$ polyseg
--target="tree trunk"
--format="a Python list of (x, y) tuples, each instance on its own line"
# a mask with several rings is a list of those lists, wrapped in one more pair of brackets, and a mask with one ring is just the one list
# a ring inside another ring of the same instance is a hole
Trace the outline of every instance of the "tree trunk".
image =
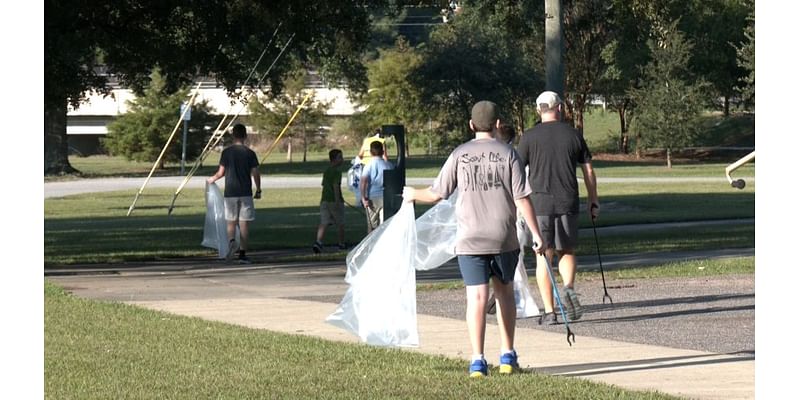
[(584, 128), (584, 119), (583, 114), (584, 116), (585, 101), (584, 103), (576, 106), (574, 112), (574, 125), (575, 129), (579, 132), (581, 136), (583, 136)]
[(305, 118), (303, 124), (303, 162), (304, 164), (307, 160), (307, 131), (305, 122)]
[(668, 146), (666, 150), (667, 168), (669, 169), (673, 168), (672, 167), (671, 150)]
[(292, 138), (291, 135), (288, 139), (287, 158), (287, 160), (290, 164), (292, 161)]
[(727, 117), (730, 115), (730, 97), (727, 95), (725, 95), (724, 98), (724, 116)]
[(57, 106), (45, 104), (44, 139), (44, 175), (59, 175), (79, 173), (79, 171), (73, 168), (70, 164), (68, 158), (69, 151), (66, 132), (67, 112), (66, 99), (61, 106)]
[(626, 110), (624, 104), (622, 107), (618, 108), (618, 112), (620, 124), (620, 130), (619, 151), (623, 154), (629, 154), (628, 126), (625, 118)]

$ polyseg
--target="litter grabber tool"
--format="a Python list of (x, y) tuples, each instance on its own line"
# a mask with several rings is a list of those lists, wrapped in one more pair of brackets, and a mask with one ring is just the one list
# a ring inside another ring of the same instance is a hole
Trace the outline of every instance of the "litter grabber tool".
[[(600, 267), (604, 291), (603, 303), (604, 305), (607, 297), (611, 305), (613, 301), (607, 290), (606, 282), (604, 277), (604, 273), (600, 251), (598, 236), (596, 230), (595, 219), (593, 215), (589, 215), (592, 223), (595, 241), (597, 250), (598, 260)], [(592, 204), (592, 210), (598, 206), (596, 204)]]
[(548, 259), (545, 255), (545, 264), (552, 286), (553, 291), (565, 326), (567, 334), (567, 341), (570, 346), (572, 346), (572, 344), (575, 340), (575, 336), (569, 327), (569, 321), (563, 306), (554, 276)]

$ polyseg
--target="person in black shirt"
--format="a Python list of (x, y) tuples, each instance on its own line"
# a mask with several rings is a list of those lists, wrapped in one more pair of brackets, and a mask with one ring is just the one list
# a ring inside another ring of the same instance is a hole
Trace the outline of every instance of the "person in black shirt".
[[(592, 219), (596, 219), (599, 212), (596, 178), (591, 162), (592, 157), (582, 135), (570, 125), (560, 121), (563, 105), (558, 95), (550, 91), (545, 91), (536, 100), (537, 110), (541, 116), (541, 123), (525, 131), (519, 142), (518, 151), (522, 164), (529, 167), (528, 177), (533, 192), (532, 199), (541, 233), (545, 242), (546, 255), (551, 262), (554, 255), (558, 254), (558, 268), (564, 284), (562, 300), (570, 320), (578, 320), (582, 315), (582, 309), (574, 288), (577, 265), (575, 253), (578, 237), (579, 196), (576, 169), (579, 165), (583, 173), (583, 180), (588, 192), (587, 207)], [(553, 289), (545, 267), (544, 255), (537, 254), (536, 275), (545, 310), (542, 321), (554, 325), (557, 321), (554, 309)]]
[[(226, 260), (230, 261), (237, 249), (237, 244), (235, 238), (236, 227), (239, 226), (240, 239), (238, 260), (240, 264), (250, 264), (251, 262), (246, 255), (248, 244), (249, 233), (248, 222), (253, 221), (255, 216), (255, 209), (253, 199), (261, 199), (261, 178), (258, 168), (259, 163), (255, 153), (244, 144), (247, 136), (245, 125), (237, 124), (232, 128), (233, 144), (222, 151), (219, 168), (215, 175), (206, 180), (211, 184), (225, 176), (224, 200), (227, 225), (227, 234), (229, 241), (229, 247)], [(252, 190), (251, 176), (255, 183), (256, 189), (255, 195)]]

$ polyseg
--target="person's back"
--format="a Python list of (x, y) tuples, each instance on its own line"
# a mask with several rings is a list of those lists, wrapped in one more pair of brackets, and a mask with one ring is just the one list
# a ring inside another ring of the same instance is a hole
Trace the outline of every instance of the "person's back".
[(579, 212), (579, 195), (576, 168), (591, 159), (591, 155), (580, 133), (567, 123), (555, 121), (541, 123), (525, 131), (520, 141), (518, 149), (522, 162), (530, 166), (529, 181), (534, 194), (533, 203), (538, 215), (545, 215), (575, 213)]
[(434, 190), (441, 194), (450, 193), (457, 189), (459, 193), (456, 210), (459, 229), (456, 252), (466, 254), (495, 254), (518, 249), (516, 242), (516, 212), (515, 197), (524, 187), (524, 176), (520, 174), (512, 174), (512, 169), (518, 161), (518, 156), (512, 146), (490, 138), (488, 139), (476, 139), (461, 145), (452, 152), (443, 169), (450, 172), (442, 175), (441, 186), (437, 184)]
[(257, 156), (254, 151), (241, 143), (234, 143), (223, 150), (220, 159), (220, 164), (225, 166), (226, 171), (225, 176), (225, 182), (224, 197), (235, 197), (252, 196), (251, 169), (258, 166)]
[(384, 171), (388, 169), (392, 169), (393, 165), (384, 159), (384, 149), (382, 143), (375, 141), (370, 145), (370, 152), (373, 158), (363, 169), (360, 184), (360, 189), (362, 197), (362, 203), (366, 212), (368, 232), (370, 232), (382, 223), (384, 218), (383, 214), (384, 175)]

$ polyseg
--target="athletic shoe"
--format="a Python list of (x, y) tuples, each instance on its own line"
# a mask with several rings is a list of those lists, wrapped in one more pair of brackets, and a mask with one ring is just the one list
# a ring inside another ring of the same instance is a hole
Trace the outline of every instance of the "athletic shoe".
[(235, 239), (231, 239), (229, 242), (228, 247), (228, 252), (226, 256), (226, 262), (230, 262), (233, 258), (235, 253), (237, 252), (239, 248), (237, 243), (236, 243)]
[(500, 358), (499, 369), (499, 374), (510, 374), (515, 371), (519, 370), (518, 358), (514, 349), (511, 352), (503, 354)]
[(554, 325), (558, 324), (557, 317), (554, 311), (550, 313), (546, 313), (541, 316), (540, 317), (539, 324), (542, 325), (542, 324), (547, 325)]
[(578, 299), (577, 293), (571, 288), (565, 287), (563, 290), (564, 295), (563, 298), (565, 305), (567, 315), (571, 321), (579, 320), (582, 317), (583, 313), (582, 307)]
[(315, 242), (312, 247), (313, 252), (316, 254), (318, 254), (322, 252), (323, 248), (323, 244), (319, 241), (315, 241)]
[(496, 302), (493, 292), (487, 302), (486, 309), (487, 314), (492, 315), (496, 314)]
[(252, 264), (252, 261), (246, 256), (240, 256), (238, 259), (238, 263), (243, 265), (247, 265)]
[(484, 358), (480, 360), (476, 360), (472, 362), (469, 369), (470, 373), (470, 377), (475, 378), (484, 377), (488, 375), (488, 365)]
[(342, 243), (338, 244), (338, 249), (341, 250), (347, 250), (348, 247), (347, 247), (346, 243)]

